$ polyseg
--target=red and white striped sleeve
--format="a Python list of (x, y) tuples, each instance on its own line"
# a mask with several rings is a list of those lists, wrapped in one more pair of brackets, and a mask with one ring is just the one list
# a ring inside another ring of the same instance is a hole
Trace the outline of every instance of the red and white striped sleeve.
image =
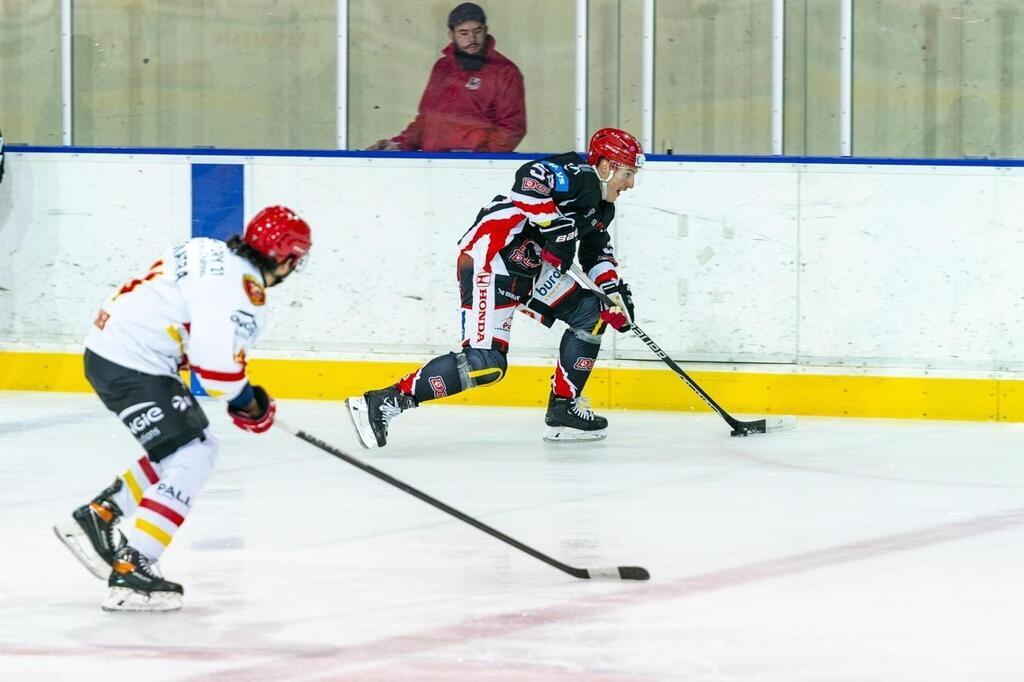
[(512, 190), (508, 197), (513, 203), (527, 218), (531, 222), (543, 228), (560, 217), (561, 215), (553, 199), (549, 197), (537, 197)]
[(602, 285), (608, 282), (618, 281), (619, 277), (614, 264), (606, 261), (602, 261), (590, 268), (587, 274), (590, 279), (598, 285)]

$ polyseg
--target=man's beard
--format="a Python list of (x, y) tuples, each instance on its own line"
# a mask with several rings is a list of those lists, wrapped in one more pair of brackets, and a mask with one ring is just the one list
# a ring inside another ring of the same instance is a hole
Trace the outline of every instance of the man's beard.
[(457, 45), (453, 42), (454, 51), (457, 62), (462, 69), (469, 71), (473, 71), (480, 70), (485, 65), (487, 60), (486, 47), (486, 39), (479, 51), (475, 53), (467, 53), (460, 50)]

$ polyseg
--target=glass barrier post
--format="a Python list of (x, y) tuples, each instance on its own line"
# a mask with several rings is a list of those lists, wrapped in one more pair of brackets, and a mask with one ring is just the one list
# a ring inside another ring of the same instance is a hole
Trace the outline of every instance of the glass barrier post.
[(348, 89), (347, 85), (348, 69), (347, 61), (348, 53), (348, 0), (337, 0), (336, 13), (337, 34), (336, 53), (336, 148), (340, 150), (347, 150), (347, 145)]
[(773, 0), (773, 28), (772, 61), (772, 155), (780, 155), (784, 154), (783, 137), (784, 99), (784, 60), (785, 38), (785, 0)]
[(72, 13), (71, 0), (61, 0), (60, 12), (61, 16), (61, 94), (62, 120), (62, 145), (67, 146), (73, 145), (73, 107), (72, 84)]
[(852, 18), (853, 18), (852, 0), (840, 0), (840, 138), (840, 156), (850, 156), (852, 152), (852, 86), (853, 52)]
[(575, 150), (586, 150), (587, 141), (586, 132), (587, 112), (587, 29), (588, 16), (587, 9), (588, 0), (576, 0), (576, 42), (575, 65), (576, 72), (575, 89), (576, 106), (575, 113)]
[(655, 5), (654, 0), (643, 0), (643, 45), (642, 76), (643, 88), (642, 99), (643, 103), (642, 108), (643, 119), (642, 130), (642, 145), (645, 152), (649, 154), (654, 152), (653, 145), (653, 120), (654, 84), (654, 27)]

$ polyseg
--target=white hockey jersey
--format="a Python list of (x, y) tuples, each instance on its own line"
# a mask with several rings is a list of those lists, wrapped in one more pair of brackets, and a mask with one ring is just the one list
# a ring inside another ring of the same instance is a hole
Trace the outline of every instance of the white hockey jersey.
[(238, 395), (246, 384), (246, 356), (265, 325), (265, 294), (262, 274), (254, 265), (230, 251), (224, 242), (208, 238), (194, 238), (175, 247), (153, 264), (145, 275), (122, 285), (102, 307), (85, 340), (85, 347), (113, 363), (148, 374), (176, 376), (186, 364), (199, 376), (203, 387), (210, 395), (229, 400)]

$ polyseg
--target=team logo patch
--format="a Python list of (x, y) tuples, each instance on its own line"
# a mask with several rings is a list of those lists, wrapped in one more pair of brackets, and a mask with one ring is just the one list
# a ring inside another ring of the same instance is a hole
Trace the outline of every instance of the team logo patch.
[[(533, 258), (527, 249), (527, 243), (523, 243), (516, 247), (510, 255), (509, 258), (510, 261), (519, 265), (527, 272), (541, 268), (542, 262), (535, 254)], [(531, 252), (534, 250), (530, 249)]]
[(581, 371), (589, 371), (593, 369), (595, 363), (595, 359), (583, 357), (578, 357), (574, 364), (574, 368)]
[(243, 276), (243, 287), (252, 305), (261, 306), (265, 304), (265, 292), (263, 286), (252, 276), (247, 274)]
[(447, 396), (447, 390), (442, 376), (431, 376), (428, 380), (431, 387), (432, 387), (435, 398), (442, 398)]
[(479, 77), (470, 77), (468, 81), (466, 82), (465, 87), (471, 90), (479, 90), (481, 86), (482, 82)]
[(545, 196), (550, 196), (551, 189), (544, 182), (539, 182), (533, 178), (529, 177), (523, 177), (521, 184), (521, 190), (525, 192), (528, 191), (534, 191)]

